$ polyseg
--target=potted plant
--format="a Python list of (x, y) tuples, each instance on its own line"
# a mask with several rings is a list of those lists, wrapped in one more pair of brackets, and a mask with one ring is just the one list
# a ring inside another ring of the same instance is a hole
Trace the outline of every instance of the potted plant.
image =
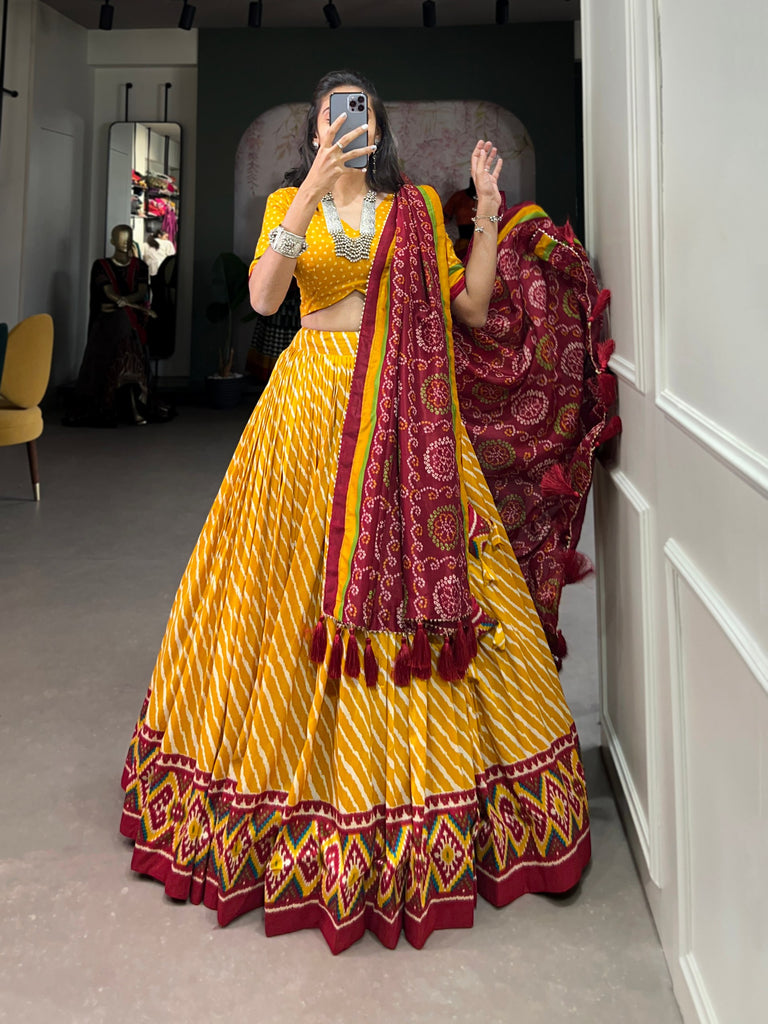
[(237, 320), (238, 313), (248, 297), (248, 267), (242, 259), (234, 253), (224, 252), (216, 258), (213, 268), (213, 290), (216, 300), (209, 304), (206, 310), (206, 319), (216, 327), (216, 340), (217, 372), (206, 377), (206, 391), (209, 402), (214, 408), (231, 408), (238, 404), (242, 395), (244, 375), (232, 370), (235, 355), (234, 342), (235, 323), (246, 322), (255, 318), (255, 313), (251, 312)]

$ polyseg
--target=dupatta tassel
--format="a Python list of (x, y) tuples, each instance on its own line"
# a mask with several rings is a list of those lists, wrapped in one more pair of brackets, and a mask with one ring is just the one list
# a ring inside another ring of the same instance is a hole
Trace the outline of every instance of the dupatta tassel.
[(478, 655), (478, 642), (475, 627), (471, 621), (467, 621), (464, 625), (464, 628), (467, 639), (467, 643), (470, 654), (470, 659), (472, 660)]
[(395, 686), (405, 686), (409, 685), (411, 678), (411, 653), (407, 639), (403, 636), (400, 650), (395, 659), (393, 671)]
[(325, 659), (328, 639), (327, 628), (324, 616), (321, 616), (313, 632), (310, 650), (310, 660), (316, 664), (321, 664)]
[(574, 488), (564, 468), (560, 464), (556, 464), (546, 469), (541, 479), (541, 492), (544, 497), (566, 496), (576, 498), (580, 497), (578, 493)]
[(327, 673), (328, 678), (332, 680), (340, 680), (342, 672), (343, 648), (343, 643), (341, 635), (341, 629), (337, 629), (331, 648), (331, 652), (328, 664)]
[(609, 289), (603, 289), (599, 294), (591, 313), (588, 319), (590, 323), (596, 321), (604, 312), (610, 301), (611, 293)]
[(617, 416), (613, 416), (606, 424), (598, 439), (598, 444), (602, 444), (610, 440), (614, 437), (621, 433), (622, 427), (621, 419)]
[(601, 370), (605, 370), (608, 366), (611, 357), (615, 350), (615, 341), (610, 338), (603, 341), (598, 342), (596, 346), (596, 355), (598, 364)]
[(594, 567), (588, 557), (579, 552), (574, 549), (570, 549), (565, 552), (563, 557), (564, 573), (564, 583), (570, 584), (582, 581), (594, 571)]
[(373, 687), (377, 684), (378, 678), (378, 666), (375, 655), (372, 648), (370, 637), (367, 637), (365, 647), (363, 660), (364, 664), (364, 674), (367, 687)]
[(598, 393), (602, 404), (607, 409), (615, 404), (617, 397), (617, 382), (612, 373), (606, 371), (598, 374)]
[(567, 644), (564, 636), (559, 629), (554, 638), (549, 641), (554, 660), (558, 671), (562, 668), (562, 663), (568, 652)]
[(358, 643), (354, 631), (351, 629), (348, 637), (344, 667), (345, 674), (353, 678), (358, 678), (361, 670)]
[(463, 678), (468, 668), (471, 661), (471, 657), (469, 649), (468, 640), (463, 624), (459, 624), (452, 642), (455, 669), (459, 678)]
[(422, 622), (418, 622), (411, 651), (411, 674), (416, 678), (427, 680), (431, 678), (431, 650), (428, 638)]
[(453, 649), (450, 639), (447, 636), (444, 640), (438, 659), (438, 671), (441, 678), (448, 682), (458, 682), (461, 677), (457, 671)]

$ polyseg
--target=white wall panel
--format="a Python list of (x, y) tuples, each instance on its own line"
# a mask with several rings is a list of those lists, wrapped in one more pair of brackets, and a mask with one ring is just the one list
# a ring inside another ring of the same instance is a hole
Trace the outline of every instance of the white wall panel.
[(623, 791), (650, 878), (659, 884), (659, 862), (656, 803), (657, 778), (655, 741), (657, 726), (656, 678), (652, 669), (654, 632), (652, 591), (651, 506), (624, 473), (616, 469), (609, 473), (598, 471), (596, 486), (596, 526), (600, 630), (601, 636), (611, 640), (601, 645), (601, 689), (600, 714), (604, 740)]
[(22, 274), (21, 257), (24, 241), (24, 221), (31, 122), (31, 99), (33, 75), (33, 46), (35, 14), (32, 0), (11, 0), (8, 11), (8, 31), (5, 74), (5, 87), (19, 93), (18, 97), (5, 96), (3, 102), (2, 137), (0, 141), (0, 221), (3, 243), (0, 247), (0, 321), (13, 325), (21, 318), (21, 288)]
[(768, 798), (766, 794), (766, 756), (768, 745), (768, 657), (675, 540), (665, 546), (668, 570), (675, 747), (678, 860), (679, 953), (682, 972), (700, 1020), (728, 1024), (763, 1018), (765, 1005), (761, 982), (768, 959), (768, 891), (764, 883), (764, 853), (768, 839)]
[[(609, 471), (598, 474), (596, 506), (602, 683), (603, 741), (632, 844), (686, 1023), (733, 1024), (764, 1017), (768, 998), (768, 904), (761, 865), (768, 842), (768, 444), (764, 397), (768, 358), (762, 319), (768, 252), (758, 226), (767, 220), (765, 101), (767, 86), (768, 7), (754, 0), (719, 6), (688, 0), (582, 0), (587, 242), (613, 295), (612, 321), (624, 432)], [(661, 537), (677, 538), (662, 550)]]
[(582, 22), (584, 93), (588, 99), (584, 112), (584, 135), (591, 143), (585, 148), (586, 242), (602, 284), (612, 290), (610, 329), (616, 341), (616, 353), (612, 366), (623, 381), (634, 385), (641, 384), (634, 341), (633, 270), (631, 262), (632, 214), (627, 199), (630, 189), (630, 150), (629, 99), (627, 84), (627, 5), (610, 0), (591, 0), (582, 6)]
[(768, 34), (768, 7), (759, 0), (742, 0), (737, 4), (707, 4), (704, 11), (699, 0), (677, 0), (662, 7), (664, 216), (665, 256), (667, 283), (663, 389), (672, 395), (663, 408), (704, 443), (720, 444), (718, 454), (751, 468), (754, 481), (768, 490), (768, 431), (762, 402), (750, 401), (750, 380), (768, 380), (768, 347), (765, 343), (765, 283), (768, 270), (768, 250), (762, 240), (762, 227), (768, 217), (768, 191), (764, 180), (768, 156), (765, 103), (768, 92), (768, 62), (765, 57)]
[(25, 239), (22, 265), (21, 314), (27, 316), (47, 311), (54, 319), (54, 347), (50, 384), (57, 385), (76, 378), (85, 341), (88, 297), (88, 271), (85, 250), (87, 212), (86, 151), (90, 143), (90, 79), (85, 61), (87, 32), (43, 3), (35, 4), (34, 85), (32, 99), (32, 123), (25, 217)]

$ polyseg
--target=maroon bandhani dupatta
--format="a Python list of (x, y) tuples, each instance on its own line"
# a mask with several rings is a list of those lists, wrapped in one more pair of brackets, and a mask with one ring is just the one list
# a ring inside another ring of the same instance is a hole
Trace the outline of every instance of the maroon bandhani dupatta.
[(507, 211), (500, 226), (496, 282), (486, 327), (476, 331), (457, 323), (454, 328), (456, 373), (461, 413), (542, 622), (553, 654), (559, 663), (568, 648), (557, 624), (562, 586), (591, 572), (589, 560), (576, 552), (598, 446), (621, 430), (620, 419), (609, 415), (616, 398), (616, 378), (606, 369), (614, 342), (601, 340), (601, 326), (610, 293), (600, 291), (586, 253), (569, 227), (558, 228), (540, 207), (524, 203)]
[[(345, 671), (360, 671), (355, 633), (390, 632), (402, 637), (394, 669), (395, 683), (404, 684), (413, 676), (426, 679), (432, 674), (428, 634), (445, 638), (437, 670), (447, 679), (460, 679), (477, 650), (471, 598), (468, 579), (469, 508), (463, 491), (458, 446), (459, 410), (453, 363), (447, 257), (441, 239), (442, 215), (435, 192), (406, 184), (397, 195), (379, 241), (368, 286), (349, 401), (343, 429), (326, 552), (323, 612), (338, 624), (327, 669), (330, 678), (341, 677), (344, 631), (348, 636)], [(312, 636), (312, 659), (319, 663), (325, 660), (328, 640), (323, 618)], [(372, 686), (378, 674), (369, 642), (364, 655), (366, 681)]]

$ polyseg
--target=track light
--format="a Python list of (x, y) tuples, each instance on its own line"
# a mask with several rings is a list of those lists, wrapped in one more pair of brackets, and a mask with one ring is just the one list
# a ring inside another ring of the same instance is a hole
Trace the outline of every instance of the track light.
[(196, 8), (194, 5), (184, 2), (178, 24), (178, 28), (186, 30), (191, 30), (195, 18)]
[(326, 20), (330, 28), (333, 29), (340, 27), (341, 23), (341, 19), (337, 9), (333, 2), (330, 2), (324, 5), (323, 10)]
[(248, 27), (253, 28), (261, 28), (262, 12), (262, 4), (261, 0), (253, 0), (249, 3), (248, 20)]
[(425, 0), (422, 4), (423, 22), (423, 26), (426, 28), (431, 28), (436, 26), (436, 5), (435, 0)]
[(495, 21), (497, 25), (506, 25), (509, 21), (509, 0), (496, 0), (495, 11)]
[(112, 29), (114, 12), (114, 8), (110, 2), (104, 2), (101, 7), (99, 21), (99, 30), (109, 31)]

